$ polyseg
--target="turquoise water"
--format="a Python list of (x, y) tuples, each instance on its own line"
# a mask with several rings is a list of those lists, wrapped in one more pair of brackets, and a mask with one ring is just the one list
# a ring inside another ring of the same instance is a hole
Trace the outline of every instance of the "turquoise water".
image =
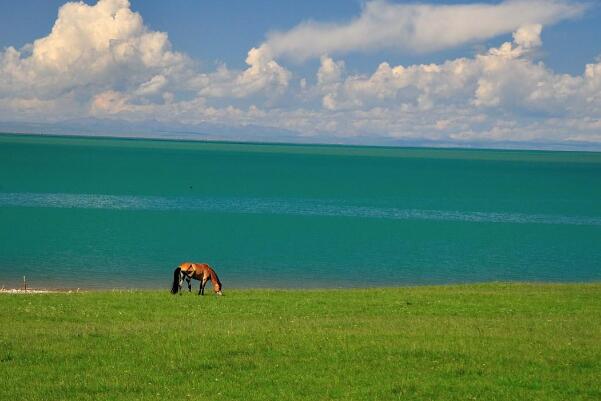
[(0, 135), (0, 285), (19, 286), (24, 274), (32, 287), (168, 287), (173, 268), (182, 261), (205, 261), (214, 266), (226, 287), (345, 287), (466, 282), (499, 280), (572, 281), (601, 281), (601, 153), (389, 148), (240, 144)]

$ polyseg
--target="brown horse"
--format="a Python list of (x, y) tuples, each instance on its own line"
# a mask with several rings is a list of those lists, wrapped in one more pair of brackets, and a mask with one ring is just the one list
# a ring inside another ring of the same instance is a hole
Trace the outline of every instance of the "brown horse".
[(214, 292), (219, 295), (222, 295), (222, 285), (216, 273), (208, 264), (200, 263), (184, 262), (177, 267), (174, 272), (174, 278), (171, 291), (174, 295), (181, 291), (184, 278), (187, 282), (189, 291), (191, 292), (191, 280), (194, 279), (200, 281), (200, 287), (198, 295), (204, 295), (204, 289), (208, 280), (211, 280)]

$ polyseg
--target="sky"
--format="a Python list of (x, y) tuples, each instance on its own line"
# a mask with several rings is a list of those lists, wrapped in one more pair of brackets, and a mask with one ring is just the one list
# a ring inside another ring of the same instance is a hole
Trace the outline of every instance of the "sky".
[(255, 141), (316, 142), (478, 147), (509, 147), (601, 150), (601, 4), (593, 1), (559, 0), (453, 1), (412, 2), (387, 0), (354, 1), (265, 1), (106, 0), (79, 2), (52, 0), (23, 0), (0, 3), (0, 130), (26, 131), (35, 124), (70, 130), (102, 122), (101, 128), (86, 130), (89, 135), (135, 130), (141, 136), (177, 137), (182, 131), (208, 133), (210, 138)]

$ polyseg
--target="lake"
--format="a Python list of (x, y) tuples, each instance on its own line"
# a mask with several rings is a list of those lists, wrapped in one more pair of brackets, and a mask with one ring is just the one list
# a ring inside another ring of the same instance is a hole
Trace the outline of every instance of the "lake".
[(173, 269), (183, 261), (207, 262), (216, 269), (225, 287), (272, 287), (291, 288), (385, 286), (493, 281), (601, 281), (601, 153), (498, 150), (398, 148), (233, 143), (15, 135), (0, 135), (0, 286), (19, 287), (25, 274), (30, 287), (128, 288), (169, 288)]

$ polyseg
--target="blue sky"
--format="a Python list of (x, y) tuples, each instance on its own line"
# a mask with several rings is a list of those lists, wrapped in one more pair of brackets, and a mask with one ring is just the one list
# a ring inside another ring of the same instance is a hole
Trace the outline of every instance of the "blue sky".
[[(286, 133), (286, 140), (327, 141), (371, 144), (405, 142), (465, 146), (502, 146), (509, 143), (533, 147), (598, 148), (601, 141), (601, 40), (601, 8), (594, 2), (564, 0), (456, 1), (406, 2), (395, 1), (215, 1), (103, 0), (69, 4), (58, 0), (2, 2), (0, 8), (0, 122), (67, 124), (75, 118), (92, 118), (110, 121), (113, 127), (152, 126), (147, 122), (185, 126), (236, 132), (237, 139), (262, 140), (254, 135), (262, 126), (277, 141), (278, 130)], [(119, 11), (121, 19), (110, 17)]]

